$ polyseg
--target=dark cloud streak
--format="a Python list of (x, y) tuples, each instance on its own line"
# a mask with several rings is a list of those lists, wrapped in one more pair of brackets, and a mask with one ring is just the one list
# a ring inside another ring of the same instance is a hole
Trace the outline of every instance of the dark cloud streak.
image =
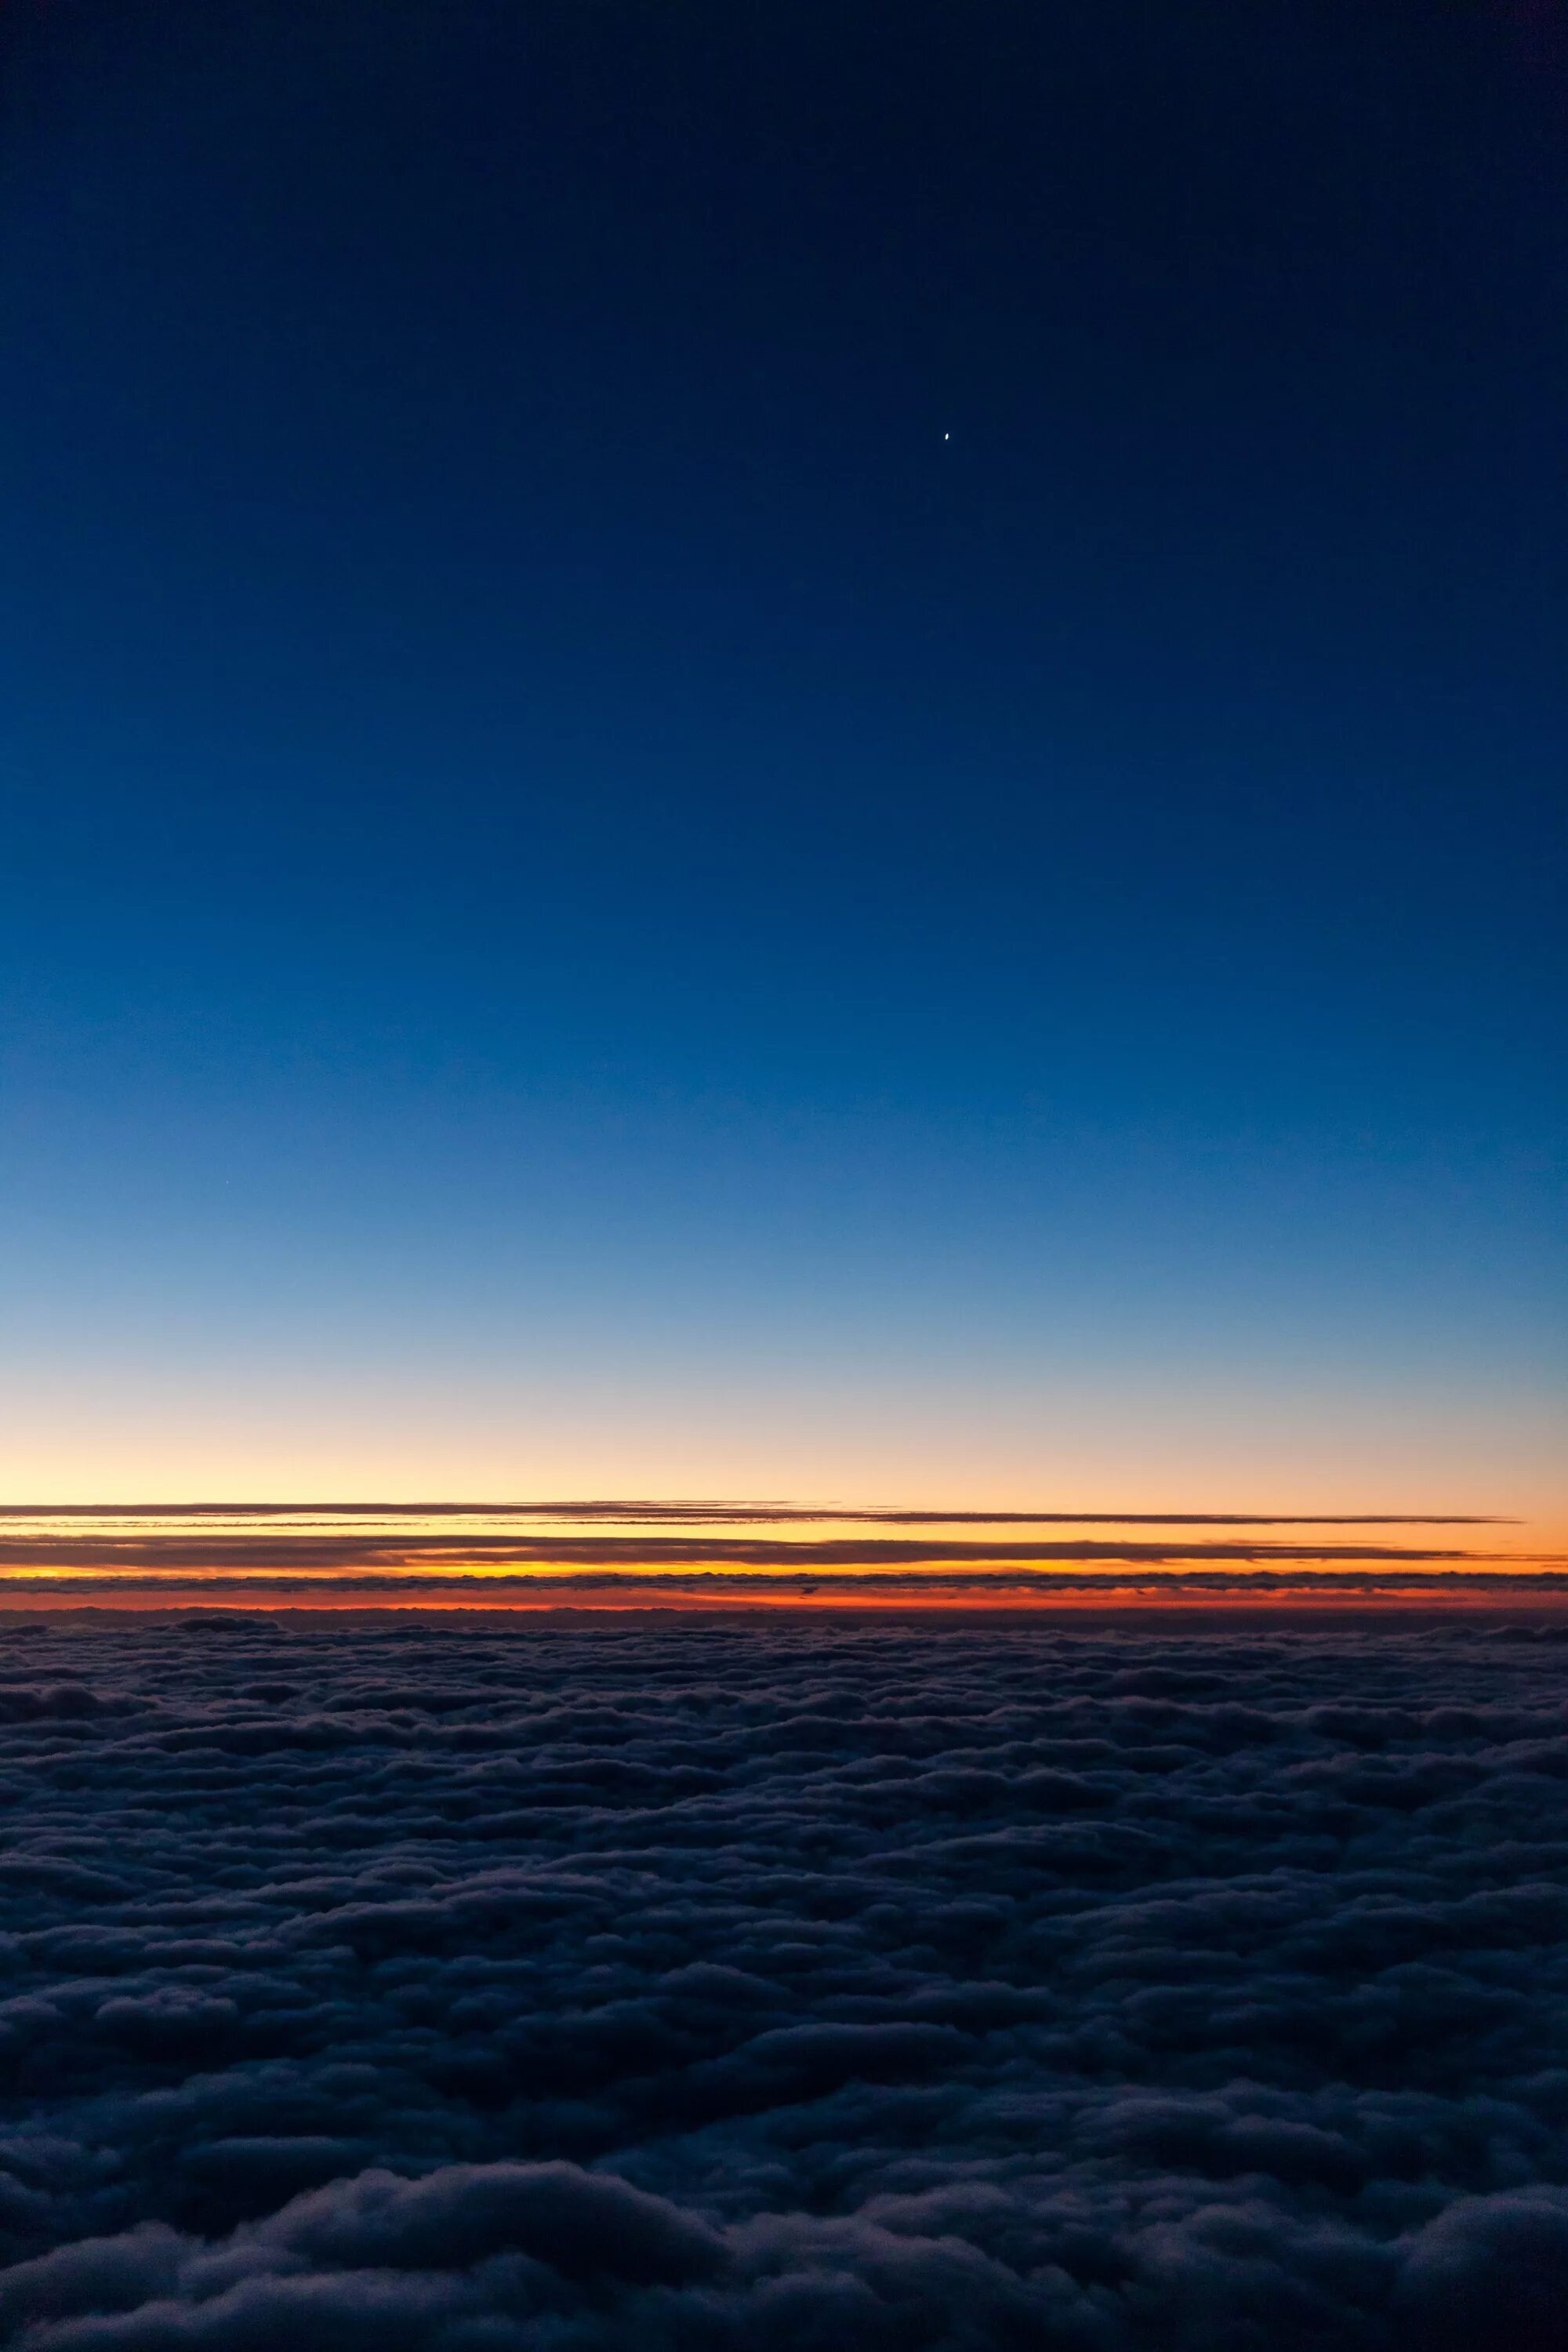
[(1141, 1570), (1186, 1562), (1339, 1568), (1361, 1563), (1483, 1569), (1517, 1565), (1520, 1554), (1429, 1546), (1173, 1540), (1164, 1542), (1083, 1540), (1033, 1543), (854, 1538), (783, 1541), (762, 1538), (633, 1537), (525, 1538), (514, 1541), (420, 1536), (327, 1538), (287, 1533), (276, 1536), (26, 1537), (0, 1541), (0, 1570), (96, 1570), (163, 1573), (179, 1570), (334, 1572), (340, 1574), (426, 1567), (443, 1575), (468, 1568), (580, 1570), (883, 1570), (1112, 1564)]
[(577, 1519), (657, 1524), (769, 1524), (835, 1522), (900, 1525), (1085, 1525), (1253, 1527), (1479, 1526), (1515, 1524), (1494, 1516), (1394, 1512), (1332, 1515), (1301, 1513), (929, 1510), (893, 1507), (854, 1507), (730, 1501), (577, 1500), (533, 1502), (374, 1502), (0, 1505), (0, 1517), (36, 1520), (121, 1517), (139, 1520), (360, 1517), (419, 1519), (436, 1517)]

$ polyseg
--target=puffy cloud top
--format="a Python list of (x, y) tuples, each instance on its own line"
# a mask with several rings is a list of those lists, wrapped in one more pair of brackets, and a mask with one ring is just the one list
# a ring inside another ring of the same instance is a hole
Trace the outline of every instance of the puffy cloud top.
[(0, 1636), (0, 2334), (33, 2352), (1560, 2352), (1568, 2292), (1568, 1700), (1561, 1641), (1524, 1623), (1265, 1628), (1242, 1617), (1184, 1622), (486, 1619), (58, 1621)]

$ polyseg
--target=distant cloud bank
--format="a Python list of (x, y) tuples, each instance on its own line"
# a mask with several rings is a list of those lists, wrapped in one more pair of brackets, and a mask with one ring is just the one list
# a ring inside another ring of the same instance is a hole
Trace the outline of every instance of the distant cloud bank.
[(110, 1593), (121, 1584), (196, 1592), (232, 1583), (255, 1591), (401, 1591), (413, 1584), (563, 1595), (638, 1583), (672, 1592), (765, 1596), (821, 1577), (835, 1592), (954, 1594), (1002, 1591), (1031, 1595), (1181, 1582), (1184, 1590), (1268, 1589), (1280, 1580), (1407, 1587), (1526, 1575), (1544, 1592), (1568, 1561), (1505, 1543), (1513, 1522), (1444, 1514), (1289, 1515), (931, 1511), (772, 1503), (588, 1500), (518, 1504), (16, 1507), (0, 1514), (0, 1579), (10, 1592)]

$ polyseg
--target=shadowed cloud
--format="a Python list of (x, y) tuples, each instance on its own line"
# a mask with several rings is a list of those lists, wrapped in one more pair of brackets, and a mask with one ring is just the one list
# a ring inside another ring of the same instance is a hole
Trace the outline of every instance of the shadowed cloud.
[(904, 2352), (1555, 2352), (1568, 2283), (1568, 2117), (1557, 2058), (1568, 2014), (1568, 1729), (1557, 1632), (1539, 1619), (1283, 1630), (1236, 1616), (1151, 1624), (767, 1620), (131, 1619), (113, 1614), (0, 1630), (0, 2339), (34, 2352), (795, 2352), (832, 2345)]

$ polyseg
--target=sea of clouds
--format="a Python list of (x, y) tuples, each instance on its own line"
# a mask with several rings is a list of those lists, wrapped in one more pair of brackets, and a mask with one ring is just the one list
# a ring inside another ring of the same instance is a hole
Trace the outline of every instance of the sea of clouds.
[(0, 1630), (0, 2337), (36, 2352), (1027, 2352), (1561, 2351), (1568, 2329), (1568, 1643), (1530, 1623), (908, 1618), (258, 1618), (60, 1620)]

